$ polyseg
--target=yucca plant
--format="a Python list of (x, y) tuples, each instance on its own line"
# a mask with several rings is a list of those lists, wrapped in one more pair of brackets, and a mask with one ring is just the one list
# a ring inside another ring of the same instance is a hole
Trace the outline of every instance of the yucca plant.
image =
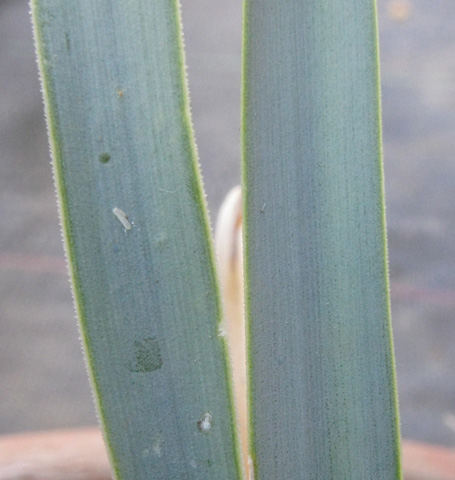
[[(399, 438), (388, 291), (383, 190), (376, 11), (374, 1), (244, 0), (243, 145), (243, 213), (226, 213), (224, 223), (239, 218), (227, 232), (237, 232), (243, 218), (246, 325), (246, 355), (238, 289), (228, 322), (224, 322), (207, 215), (190, 117), (178, 0), (77, 0), (32, 0), (32, 11), (63, 230), (88, 368), (114, 473), (117, 479), (237, 479), (248, 473), (254, 479), (400, 479)], [(237, 378), (246, 373), (248, 388), (238, 380), (237, 401), (242, 433), (249, 431), (249, 446), (242, 463), (226, 334), (230, 339)], [(235, 240), (237, 256), (225, 255), (220, 270), (239, 267), (239, 247)], [(249, 420), (246, 428), (245, 394), (248, 398)]]

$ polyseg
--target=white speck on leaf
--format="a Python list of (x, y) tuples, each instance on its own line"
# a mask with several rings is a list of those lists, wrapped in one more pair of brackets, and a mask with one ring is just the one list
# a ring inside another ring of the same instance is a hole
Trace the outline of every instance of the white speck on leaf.
[(156, 457), (160, 458), (162, 455), (162, 451), (161, 447), (162, 441), (161, 443), (161, 438), (157, 438), (153, 444), (153, 451)]
[(197, 423), (199, 430), (203, 433), (207, 433), (211, 430), (212, 426), (212, 415), (207, 412), (203, 414), (201, 418)]
[(113, 213), (121, 223), (125, 230), (127, 231), (131, 230), (132, 226), (132, 225), (128, 219), (128, 218), (124, 211), (116, 207), (112, 210)]
[(224, 323), (225, 322), (223, 322), (219, 324), (218, 329), (218, 337), (225, 337), (226, 335), (226, 329)]

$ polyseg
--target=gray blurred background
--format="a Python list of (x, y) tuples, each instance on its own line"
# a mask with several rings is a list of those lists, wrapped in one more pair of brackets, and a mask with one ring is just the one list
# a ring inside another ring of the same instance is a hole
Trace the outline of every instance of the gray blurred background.
[[(379, 0), (384, 130), (384, 143), (393, 319), (403, 435), (416, 440), (455, 446), (455, 252), (455, 2), (451, 0)], [(37, 77), (27, 0), (0, 0), (0, 434), (32, 430), (90, 425), (96, 421), (80, 346), (60, 237), (41, 98)], [(239, 183), (241, 0), (182, 0), (194, 123), (213, 222), (222, 198), (231, 186)]]

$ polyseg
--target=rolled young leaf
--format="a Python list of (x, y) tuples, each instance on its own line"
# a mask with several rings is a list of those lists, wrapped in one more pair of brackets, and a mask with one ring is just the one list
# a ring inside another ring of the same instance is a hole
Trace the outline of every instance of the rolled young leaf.
[(248, 467), (247, 400), (245, 330), (244, 307), (243, 262), (242, 227), (242, 204), (240, 187), (236, 186), (229, 191), (220, 208), (215, 229), (215, 241), (218, 269), (222, 294), (224, 303), (225, 319), (224, 328), (228, 342), (232, 368), (232, 376), (234, 385), (236, 410), (240, 435), (240, 443), (244, 470), (248, 479), (249, 465)]
[(84, 346), (98, 407), (116, 478), (123, 479), (234, 479), (240, 476), (225, 339), (218, 335), (221, 312), (206, 210), (201, 188), (186, 89), (178, 1), (32, 0), (32, 9), (62, 223)]
[(255, 479), (400, 479), (399, 432), (388, 289), (383, 188), (376, 11), (374, 1), (245, 0), (243, 115), (243, 169), (244, 229), (251, 448)]

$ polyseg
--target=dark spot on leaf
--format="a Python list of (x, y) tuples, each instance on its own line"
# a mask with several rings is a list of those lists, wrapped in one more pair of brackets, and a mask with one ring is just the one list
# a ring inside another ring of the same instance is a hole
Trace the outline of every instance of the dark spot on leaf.
[(158, 340), (156, 337), (149, 337), (139, 341), (140, 340), (134, 342), (134, 360), (130, 363), (129, 368), (130, 371), (140, 373), (148, 373), (160, 369), (162, 365), (162, 361), (160, 348)]
[(109, 153), (103, 153), (99, 155), (99, 161), (104, 164), (108, 163), (111, 157)]
[(71, 51), (71, 41), (68, 33), (65, 33), (65, 37), (66, 49), (68, 53)]

